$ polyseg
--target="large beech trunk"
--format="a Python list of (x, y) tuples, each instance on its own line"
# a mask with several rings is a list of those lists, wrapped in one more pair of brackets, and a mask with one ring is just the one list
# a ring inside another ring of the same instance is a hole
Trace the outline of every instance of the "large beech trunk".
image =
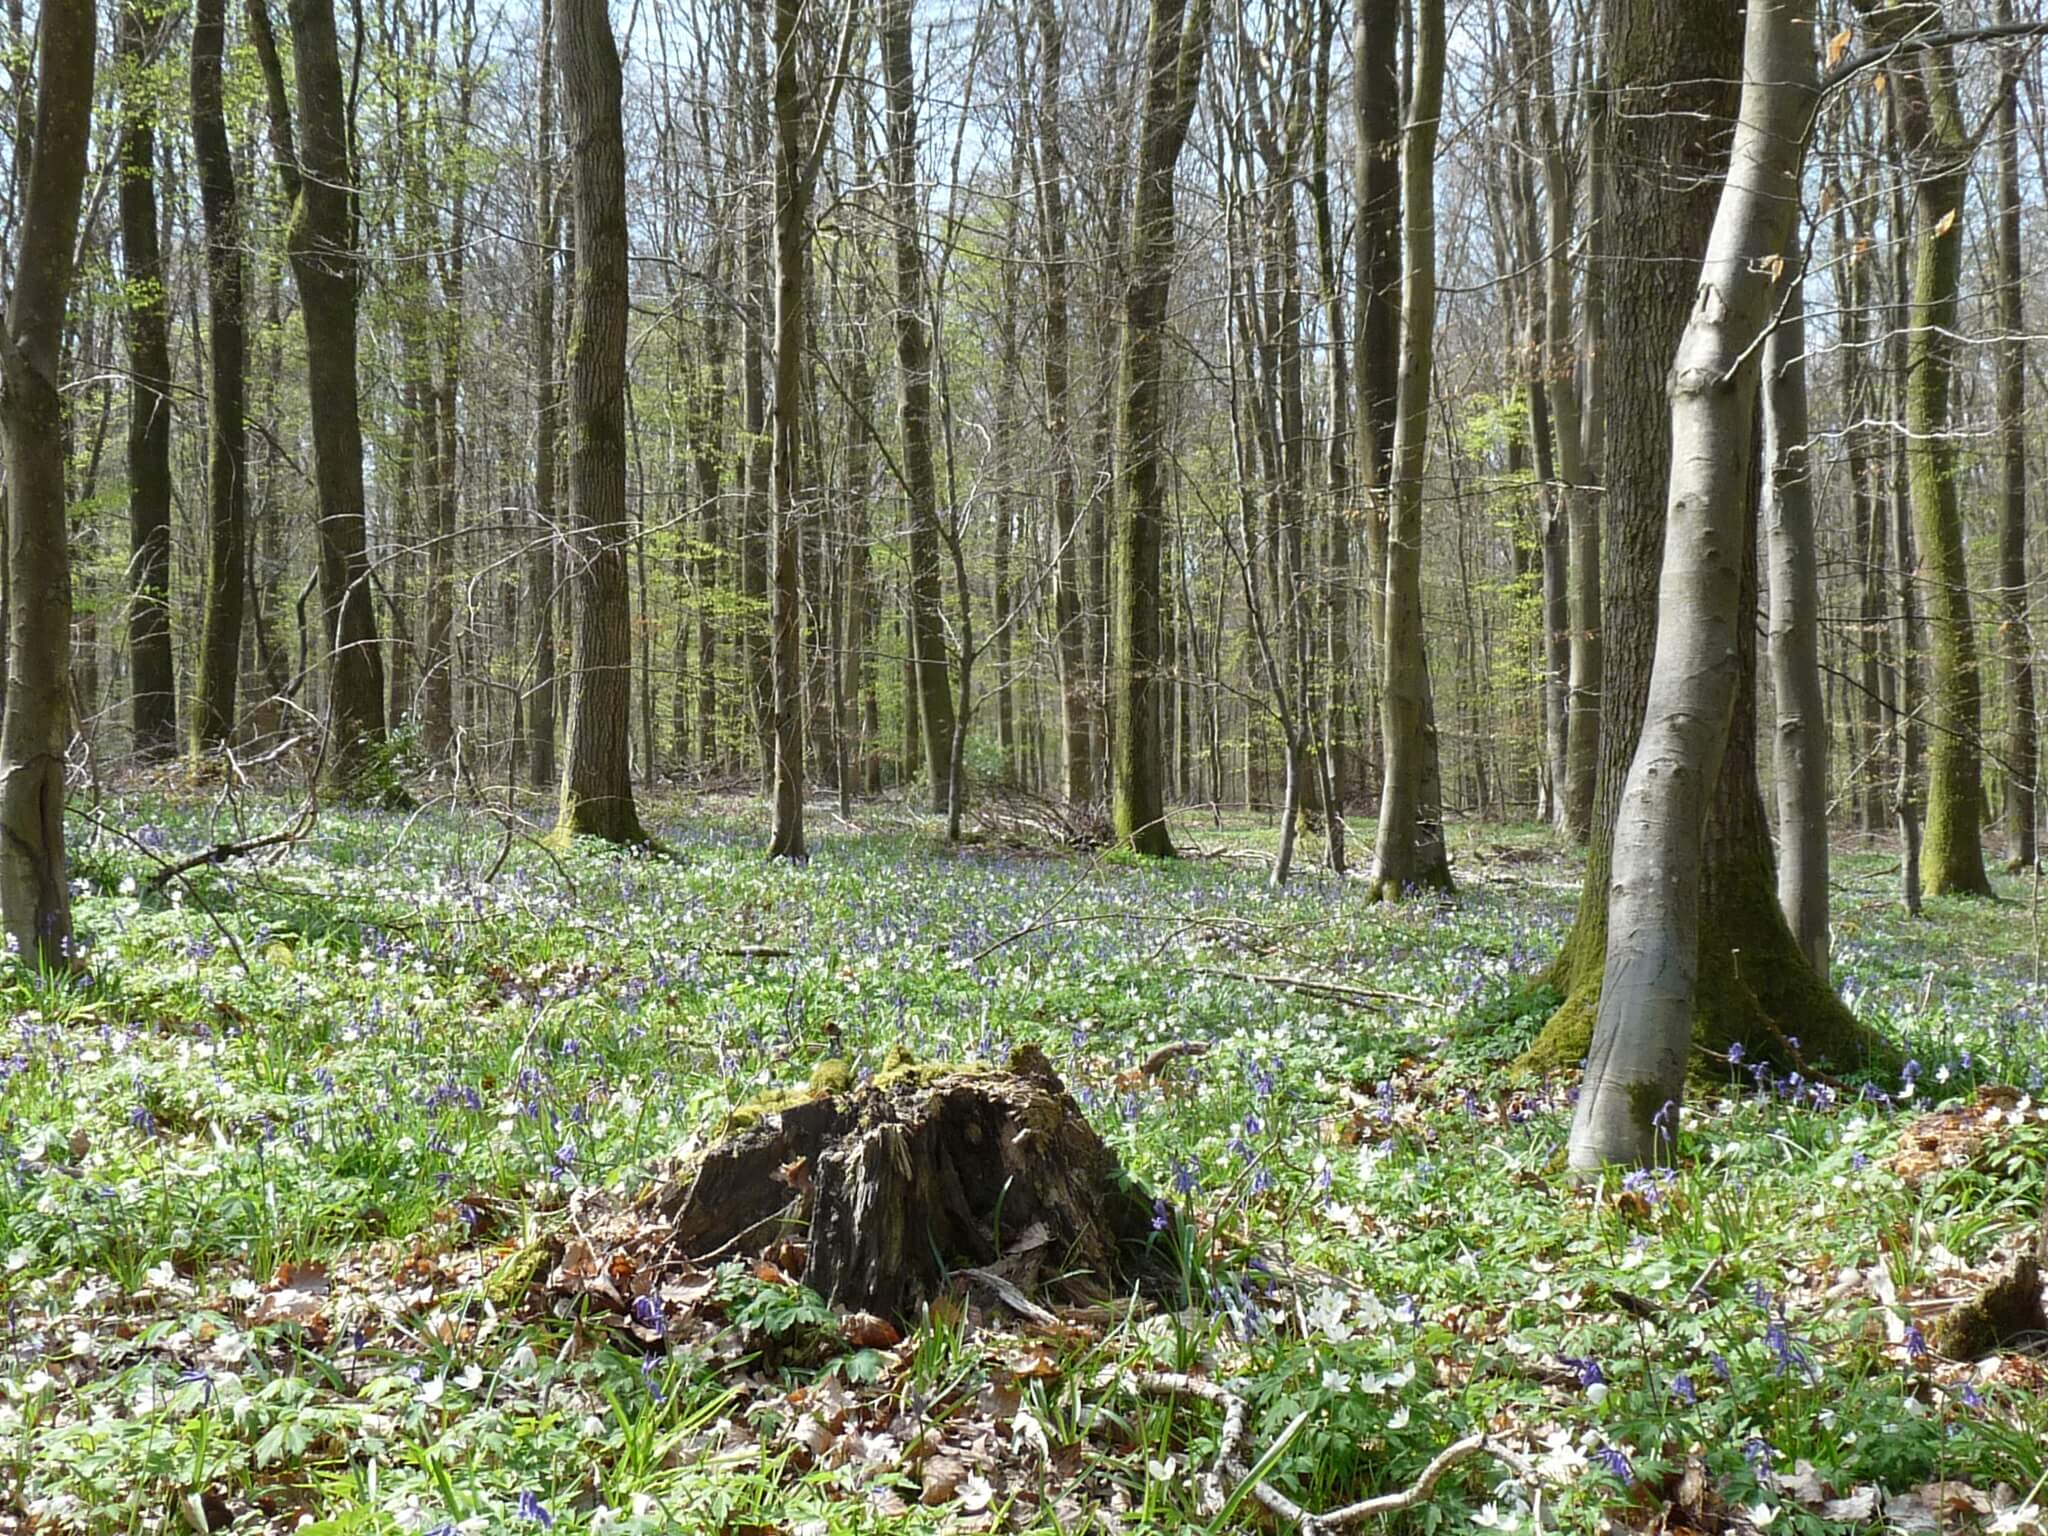
[(1698, 969), (1705, 813), (1721, 767), (1739, 686), (1742, 567), (1760, 366), (1757, 355), (1790, 264), (1804, 138), (1817, 100), (1811, 29), (1789, 0), (1750, 0), (1741, 103), (1731, 160), (1670, 385), (1672, 461), (1658, 628), (1643, 730), (1626, 781), (1615, 833), (1607, 950), (1600, 1006), (1569, 1145), (1574, 1169), (1648, 1162), (1665, 1150), (1689, 1063)]
[(575, 557), (575, 622), (568, 725), (558, 824), (562, 835), (587, 834), (626, 844), (646, 841), (636, 810), (630, 771), (631, 648), (626, 546), (631, 531), (626, 504), (625, 359), (628, 301), (624, 155), (621, 110), (621, 67), (604, 0), (560, 0), (558, 26), (564, 98), (571, 135), (575, 221), (574, 318), (569, 347), (571, 434), (569, 493)]
[(94, 0), (43, 0), (38, 35), (33, 147), (0, 349), (0, 425), (6, 452), (7, 673), (4, 724), (0, 724), (0, 919), (9, 953), (21, 963), (55, 973), (74, 964), (63, 823), (66, 751), (70, 735), (69, 658), (72, 611), (60, 373), (63, 336), (86, 167), (96, 43)]

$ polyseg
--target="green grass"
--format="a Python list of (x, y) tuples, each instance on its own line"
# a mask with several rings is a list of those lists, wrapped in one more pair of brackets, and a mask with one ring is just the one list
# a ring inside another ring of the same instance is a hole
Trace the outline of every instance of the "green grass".
[[(1243, 1394), (1273, 1484), (1313, 1509), (1405, 1485), (1445, 1443), (1496, 1428), (1555, 1473), (1544, 1508), (1566, 1530), (1653, 1516), (1695, 1453), (1726, 1504), (1783, 1506), (1773, 1531), (1825, 1529), (1773, 1480), (1805, 1459), (1831, 1487), (2038, 1483), (2048, 1414), (2016, 1365), (1994, 1378), (1907, 1356), (1867, 1276), (1881, 1269), (1904, 1301), (1962, 1294), (2038, 1207), (2048, 1126), (2029, 1122), (1972, 1165), (1907, 1186), (1886, 1168), (1899, 1118), (1993, 1080), (2039, 1089), (2048, 1043), (2026, 886), (2001, 905), (1936, 903), (1918, 925), (1897, 913), (1881, 852), (1844, 852), (1835, 979), (1919, 1064), (1910, 1102), (1834, 1100), (1743, 1077), (1688, 1109), (1674, 1173), (1588, 1196), (1558, 1176), (1571, 1082), (1515, 1080), (1505, 1065), (1542, 1019), (1525, 994), (1568, 921), (1578, 872), (1534, 829), (1464, 833), (1459, 902), (1391, 909), (1314, 870), (1276, 893), (1254, 859), (1198, 858), (1163, 867), (941, 848), (927, 823), (879, 809), (859, 831), (828, 825), (804, 869), (766, 863), (754, 807), (656, 805), (647, 821), (674, 857), (548, 851), (477, 814), (331, 813), (283, 859), (202, 871), (170, 902), (136, 895), (154, 866), (228, 833), (207, 804), (145, 801), (117, 813), (138, 844), (78, 826), (79, 919), (94, 983), (0, 991), (0, 1247), (8, 1329), (0, 1402), (0, 1503), (39, 1530), (170, 1531), (234, 1517), (237, 1529), (367, 1531), (596, 1530), (899, 1530), (982, 1524), (1071, 1533), (1096, 1509), (1124, 1530), (1254, 1529), (1246, 1500), (1218, 1523), (1201, 1490), (1220, 1422), (1213, 1407), (1137, 1397), (1132, 1369), (1200, 1369)], [(577, 1190), (641, 1190), (756, 1098), (804, 1082), (826, 1056), (872, 1071), (905, 1039), (924, 1057), (991, 1061), (1037, 1041), (1132, 1172), (1188, 1215), (1187, 1308), (1133, 1312), (1062, 1339), (1027, 1340), (942, 1307), (893, 1352), (784, 1347), (831, 1324), (797, 1293), (761, 1297), (727, 1274), (699, 1326), (649, 1349), (605, 1314), (490, 1295), (489, 1274), (564, 1222)], [(924, 1509), (911, 1446), (985, 1455), (988, 1500)], [(1496, 1468), (1471, 1462), (1401, 1528), (1457, 1528), (1489, 1502), (1513, 1517)], [(1219, 974), (1316, 977), (1389, 995), (1358, 1009)], [(1158, 1046), (1185, 1038), (1212, 1049), (1160, 1085), (1120, 1077)], [(263, 1322), (279, 1279), (312, 1275), (317, 1318)], [(1267, 827), (1189, 822), (1184, 840), (1211, 850), (1263, 848)]]

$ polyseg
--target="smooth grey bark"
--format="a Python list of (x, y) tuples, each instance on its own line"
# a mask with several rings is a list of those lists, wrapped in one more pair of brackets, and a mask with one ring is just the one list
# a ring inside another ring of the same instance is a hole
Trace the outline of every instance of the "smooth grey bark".
[(1383, 899), (1398, 900), (1419, 887), (1449, 890), (1451, 881), (1438, 797), (1430, 793), (1429, 774), (1434, 759), (1428, 669), (1422, 625), (1421, 558), (1424, 477), (1428, 460), (1429, 411), (1436, 305), (1434, 160), (1442, 102), (1445, 47), (1444, 0), (1418, 0), (1409, 108), (1402, 144), (1403, 259), (1399, 377), (1394, 430), (1382, 619), (1381, 739), (1384, 769), (1371, 887)]
[(1036, 119), (1044, 315), (1042, 367), (1052, 467), (1054, 625), (1059, 676), (1064, 794), (1074, 804), (1090, 803), (1096, 793), (1098, 744), (1093, 731), (1095, 685), (1088, 675), (1072, 413), (1071, 285), (1064, 138), (1062, 119), (1064, 24), (1052, 0), (1034, 0), (1033, 9), (1040, 45), (1039, 78)]
[(1764, 507), (1769, 584), (1769, 656), (1776, 712), (1777, 887), (1780, 904), (1797, 944), (1818, 977), (1827, 978), (1829, 945), (1828, 757), (1831, 732), (1824, 701), (1819, 656), (1820, 611), (1805, 364), (1804, 276), (1793, 279), (1765, 345), (1763, 361), (1767, 477)]
[(556, 376), (555, 245), (560, 230), (555, 178), (554, 51), (555, 0), (540, 0), (537, 78), (536, 178), (534, 201), (534, 285), (529, 314), (534, 396), (534, 525), (529, 534), (525, 579), (533, 622), (532, 679), (527, 692), (528, 783), (538, 790), (557, 786), (556, 739), (557, 704), (555, 614), (557, 577), (557, 441), (559, 433), (560, 387)]
[(1541, 367), (1553, 431), (1552, 467), (1566, 530), (1566, 742), (1558, 797), (1561, 828), (1576, 841), (1584, 842), (1590, 834), (1599, 740), (1601, 648), (1598, 511), (1583, 452), (1588, 431), (1583, 415), (1579, 377), (1580, 347), (1574, 343), (1572, 245), (1575, 192), (1555, 105), (1549, 0), (1534, 0), (1530, 15), (1530, 51), (1545, 185), (1545, 353)]
[(1602, 993), (1568, 1149), (1573, 1169), (1645, 1164), (1671, 1148), (1664, 1134), (1683, 1095), (1695, 1004), (1706, 813), (1726, 748), (1739, 679), (1745, 485), (1753, 464), (1760, 345), (1788, 266), (1805, 140), (1817, 99), (1810, 19), (1790, 0), (1749, 0), (1739, 121), (1693, 307), (1669, 382), (1672, 455), (1658, 625), (1646, 715), (1617, 816)]
[[(1997, 409), (2000, 436), (1999, 567), (2000, 642), (2008, 694), (2004, 813), (2008, 862), (2013, 869), (2030, 868), (2037, 859), (2035, 816), (2039, 750), (2031, 629), (2028, 557), (2024, 309), (2021, 258), (2021, 195), (2018, 162), (2018, 43), (2005, 49), (1997, 125), (1997, 227), (1995, 244), (2000, 338), (1996, 347)], [(2012, 21), (2011, 0), (2001, 0), (1999, 20)]]
[(65, 756), (70, 734), (70, 659), (72, 596), (60, 371), (90, 131), (96, 40), (95, 0), (43, 0), (37, 38), (33, 142), (0, 346), (0, 426), (6, 453), (7, 674), (4, 722), (0, 722), (0, 922), (10, 956), (24, 965), (55, 974), (75, 966), (64, 834)]

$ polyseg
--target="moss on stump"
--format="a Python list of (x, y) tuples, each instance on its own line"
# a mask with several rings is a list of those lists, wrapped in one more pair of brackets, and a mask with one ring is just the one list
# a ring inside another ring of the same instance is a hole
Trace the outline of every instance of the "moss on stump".
[(792, 1238), (805, 1242), (804, 1280), (832, 1305), (909, 1323), (955, 1267), (988, 1267), (1026, 1291), (1041, 1283), (1070, 1300), (1093, 1301), (1135, 1285), (1164, 1293), (1174, 1281), (1169, 1249), (1155, 1240), (1152, 1199), (1130, 1180), (1067, 1092), (1042, 1051), (1025, 1046), (1004, 1070), (899, 1061), (865, 1084), (799, 1091), (790, 1101), (761, 1106), (752, 1124), (708, 1151), (688, 1176), (656, 1197), (676, 1254), (697, 1263), (760, 1253)]

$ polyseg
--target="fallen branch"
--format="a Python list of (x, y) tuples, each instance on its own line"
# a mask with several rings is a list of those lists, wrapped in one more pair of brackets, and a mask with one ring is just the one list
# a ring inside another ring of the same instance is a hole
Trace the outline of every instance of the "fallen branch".
[(173, 881), (198, 868), (219, 865), (251, 853), (296, 842), (304, 836), (309, 820), (302, 820), (281, 831), (254, 838), (218, 843), (206, 850), (160, 868), (149, 877), (147, 888), (153, 892), (161, 892)]
[(1307, 977), (1247, 972), (1211, 967), (1194, 967), (1195, 974), (1270, 987), (1357, 1006), (1372, 1006), (1392, 1002), (1431, 1007), (1434, 1000), (1417, 995), (1380, 989), (1358, 987)]
[(1152, 1396), (1200, 1398), (1222, 1407), (1224, 1419), (1218, 1442), (1216, 1476), (1251, 1484), (1248, 1495), (1277, 1518), (1295, 1526), (1302, 1536), (1317, 1536), (1350, 1529), (1369, 1520), (1409, 1509), (1427, 1499), (1443, 1476), (1456, 1464), (1480, 1454), (1493, 1458), (1536, 1491), (1536, 1524), (1541, 1525), (1540, 1492), (1532, 1465), (1525, 1457), (1484, 1433), (1470, 1435), (1447, 1446), (1432, 1459), (1411, 1486), (1322, 1513), (1309, 1512), (1263, 1481), (1254, 1481), (1242, 1454), (1246, 1408), (1243, 1399), (1219, 1384), (1180, 1373), (1142, 1372), (1131, 1378), (1140, 1392)]

